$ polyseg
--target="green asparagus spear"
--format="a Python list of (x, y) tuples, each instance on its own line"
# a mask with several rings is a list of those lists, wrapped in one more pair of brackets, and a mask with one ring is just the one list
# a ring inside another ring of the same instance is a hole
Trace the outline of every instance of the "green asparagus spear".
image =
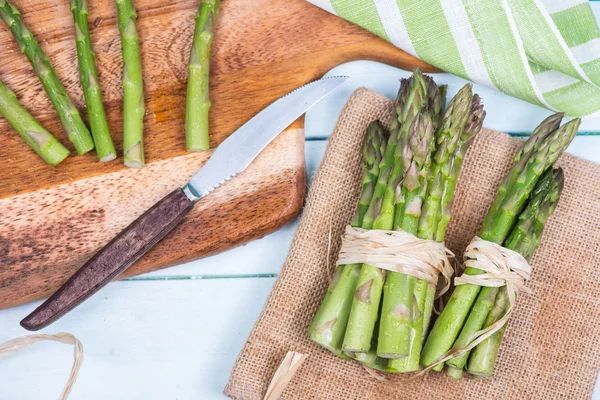
[[(527, 162), (521, 162), (525, 157), (517, 158), (513, 169), (518, 172), (511, 172), (502, 184), (497, 197), (502, 197), (502, 201), (496, 200), (490, 211), (496, 215), (492, 220), (486, 219), (480, 235), (482, 239), (501, 244), (503, 243), (540, 177), (558, 158), (562, 154), (574, 137), (580, 124), (580, 119), (575, 119), (548, 133), (555, 125), (544, 122), (540, 130), (536, 132), (537, 137), (531, 139), (525, 143), (523, 148), (529, 151), (527, 154)], [(421, 357), (421, 363), (427, 367), (434, 363), (452, 347), (481, 288), (480, 286), (467, 284), (456, 288), (449, 301), (437, 321), (425, 344)], [(477, 274), (483, 272), (477, 269), (467, 268), (465, 274)]]
[(409, 127), (417, 114), (430, 103), (436, 102), (430, 99), (428, 93), (429, 85), (423, 74), (417, 69), (409, 79), (402, 79), (392, 121), (390, 140), (386, 149), (386, 155), (380, 167), (382, 172), (390, 167), (390, 174), (389, 181), (384, 182), (384, 193), (380, 212), (375, 222), (379, 229), (391, 229), (393, 225), (396, 203), (396, 190), (401, 179), (403, 171), (402, 164), (402, 148), (408, 136)]
[(357, 227), (362, 226), (363, 220), (371, 202), (374, 192), (374, 187), (379, 175), (379, 167), (385, 148), (385, 142), (388, 136), (380, 121), (374, 121), (369, 125), (366, 140), (366, 144), (363, 148), (363, 173), (361, 197), (360, 196), (358, 211), (351, 225)]
[(219, 0), (202, 0), (196, 18), (196, 24), (193, 43), (190, 57), (187, 93), (186, 114), (186, 143), (188, 151), (209, 150), (208, 114), (211, 104), (209, 96), (209, 81), (210, 49), (213, 37), (213, 30), (216, 22), (219, 6)]
[[(336, 271), (323, 301), (309, 329), (309, 336), (312, 340), (335, 353), (341, 356), (341, 347), (352, 302), (352, 296), (355, 291), (361, 264), (340, 265)], [(363, 148), (363, 191), (361, 197), (361, 203), (363, 197), (368, 197), (372, 190), (373, 180), (377, 179), (379, 163), (385, 150), (385, 145), (388, 135), (379, 122), (376, 121), (369, 126)], [(359, 203), (357, 215), (362, 212), (363, 205)], [(367, 184), (364, 180), (370, 180)]]
[[(512, 231), (504, 246), (518, 252), (524, 257), (529, 260), (540, 244), (543, 230), (548, 219), (553, 214), (561, 194), (564, 183), (564, 175), (562, 169), (558, 168), (553, 170), (548, 170), (537, 184), (527, 207), (520, 215), (518, 224)], [(467, 371), (473, 375), (480, 377), (491, 377), (506, 325), (506, 323), (500, 330), (474, 348), (468, 362)], [(494, 308), (490, 311), (484, 327), (488, 327), (504, 316), (510, 304), (506, 287), (502, 287), (499, 291)]]
[(97, 154), (100, 161), (105, 162), (116, 159), (116, 152), (112, 141), (104, 108), (100, 86), (98, 82), (98, 76), (95, 64), (95, 55), (93, 51), (88, 24), (88, 7), (87, 0), (71, 0), (70, 7), (72, 13), (74, 17), (76, 45), (80, 72), (80, 79), (86, 103), (90, 126), (93, 139)]
[(22, 20), (19, 12), (14, 5), (5, 0), (0, 0), (0, 18), (8, 25), (22, 52), (27, 56), (57, 112), (69, 139), (73, 143), (79, 155), (86, 153), (94, 148), (92, 138), (78, 111), (71, 101), (46, 56), (32, 34), (25, 25)]
[[(454, 348), (461, 349), (469, 345), (473, 339), (472, 333), (479, 331), (491, 310), (494, 308), (499, 289), (496, 287), (483, 287), (473, 305), (458, 337), (454, 344)], [(462, 371), (468, 359), (470, 352), (467, 352), (445, 362), (448, 367), (448, 372), (451, 376), (457, 369)]]
[(510, 173), (505, 178), (499, 187), (497, 196), (488, 213), (483, 224), (483, 229), (490, 230), (495, 217), (502, 204), (506, 199), (507, 191), (514, 186), (517, 180), (522, 174), (532, 156), (544, 145), (549, 135), (556, 131), (560, 126), (561, 121), (564, 117), (564, 113), (557, 113), (548, 117), (536, 128), (515, 157), (514, 162), (514, 166)]
[[(386, 152), (380, 166), (380, 175), (370, 207), (365, 218), (365, 223), (373, 222), (372, 228), (388, 230), (393, 228), (396, 198), (396, 189), (402, 177), (402, 152), (397, 150), (402, 148), (408, 134), (408, 129), (415, 117), (423, 107), (427, 106), (429, 101), (427, 93), (428, 85), (427, 81), (419, 70), (415, 70), (414, 74), (407, 80), (402, 81), (399, 93), (395, 105), (390, 137), (386, 148)], [(385, 272), (371, 265), (364, 264), (361, 269), (355, 297), (353, 301), (342, 349), (349, 352), (367, 352), (370, 348), (383, 288)]]
[(431, 174), (429, 175), (428, 192), (423, 208), (423, 213), (419, 222), (419, 236), (428, 239), (435, 239), (437, 228), (440, 218), (441, 204), (444, 193), (444, 186), (451, 168), (453, 155), (459, 146), (462, 133), (467, 122), (472, 101), (472, 85), (468, 84), (464, 86), (450, 102), (447, 109), (444, 113), (440, 129), (436, 136), (437, 148), (432, 161)]
[[(431, 155), (435, 144), (432, 119), (429, 112), (423, 111), (415, 119), (411, 125), (409, 137), (402, 153), (402, 162), (404, 166), (402, 186), (402, 195), (403, 201), (396, 210), (396, 215), (401, 214), (404, 216), (395, 227), (416, 235), (418, 231), (418, 224), (427, 187), (427, 178), (431, 162)], [(422, 289), (422, 293), (415, 293), (415, 286), (417, 279), (409, 275), (397, 273), (389, 273), (385, 286), (377, 354), (384, 358), (392, 358), (407, 357), (410, 351), (411, 325), (412, 320), (420, 318), (421, 312), (418, 308), (418, 297), (425, 298), (426, 289)]]
[[(486, 114), (483, 108), (483, 104), (479, 95), (473, 95), (469, 118), (466, 125), (463, 130), (451, 160), (446, 164), (442, 170), (443, 191), (440, 208), (440, 213), (435, 228), (434, 239), (439, 242), (444, 242), (446, 230), (450, 221), (452, 204), (458, 178), (466, 152), (475, 137), (481, 129)], [(429, 328), (435, 296), (435, 287), (428, 288), (423, 323), (423, 331), (422, 340), (424, 343)]]
[(0, 113), (10, 124), (32, 149), (49, 165), (54, 166), (58, 164), (69, 155), (69, 150), (62, 145), (58, 140), (45, 129), (39, 123), (19, 102), (13, 92), (11, 91), (0, 81)]
[[(451, 101), (442, 121), (441, 128), (436, 136), (437, 148), (432, 160), (431, 173), (429, 177), (428, 191), (419, 223), (418, 237), (443, 242), (446, 228), (450, 219), (450, 210), (458, 176), (466, 150), (476, 134), (480, 131), (485, 114), (481, 100), (477, 95), (471, 96), (471, 85), (465, 85)], [(413, 306), (415, 316), (411, 322), (410, 349), (407, 357), (389, 361), (389, 369), (399, 372), (410, 372), (418, 370), (421, 350), (432, 314), (436, 288), (421, 280), (417, 280), (414, 292), (414, 300), (417, 304)]]
[(466, 153), (474, 138), (480, 131), (486, 114), (483, 108), (483, 104), (479, 96), (475, 94), (472, 99), (471, 106), (467, 123), (463, 130), (454, 153), (451, 165), (451, 170), (448, 174), (444, 174), (446, 178), (441, 205), (441, 217), (438, 223), (435, 236), (435, 240), (442, 242), (444, 241), (447, 228), (451, 218), (451, 210), (452, 202), (456, 188), (458, 177)]
[(123, 142), (124, 164), (129, 167), (140, 168), (144, 166), (145, 160), (144, 156), (143, 121), (145, 113), (142, 73), (139, 44), (139, 39), (136, 26), (137, 15), (132, 0), (116, 0), (118, 14), (119, 30), (121, 39), (123, 63), (123, 91), (124, 95), (123, 104)]

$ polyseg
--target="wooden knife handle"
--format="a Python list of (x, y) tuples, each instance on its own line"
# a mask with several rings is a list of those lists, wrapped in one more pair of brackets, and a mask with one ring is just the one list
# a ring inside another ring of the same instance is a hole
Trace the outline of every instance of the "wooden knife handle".
[(42, 329), (55, 321), (77, 306), (119, 275), (136, 261), (173, 229), (193, 207), (193, 203), (188, 198), (181, 189), (177, 189), (162, 199), (133, 222), (97, 253), (82, 267), (55, 293), (19, 323), (24, 328), (31, 331)]

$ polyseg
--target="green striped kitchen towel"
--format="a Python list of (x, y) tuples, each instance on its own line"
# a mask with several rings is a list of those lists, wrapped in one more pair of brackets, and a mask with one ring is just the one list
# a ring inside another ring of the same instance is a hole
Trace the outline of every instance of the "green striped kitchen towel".
[(439, 68), (475, 82), (495, 88), (510, 95), (547, 108), (566, 112), (569, 116), (580, 116), (600, 113), (600, 33), (595, 17), (587, 0), (308, 0), (313, 4), (369, 30), (407, 52)]

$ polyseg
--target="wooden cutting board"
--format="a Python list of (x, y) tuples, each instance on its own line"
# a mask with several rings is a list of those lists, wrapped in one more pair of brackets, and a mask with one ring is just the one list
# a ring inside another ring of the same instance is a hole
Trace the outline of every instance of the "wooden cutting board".
[[(94, 153), (70, 157), (56, 168), (47, 167), (10, 128), (3, 119), (0, 123), (0, 309), (45, 297), (55, 290), (90, 256), (153, 203), (175, 188), (182, 186), (210, 156), (210, 152), (193, 154), (185, 152), (184, 124), (187, 66), (198, 0), (137, 0), (147, 114), (145, 119), (146, 155), (147, 166), (139, 171), (123, 167), (121, 157), (110, 163), (99, 163)], [(247, 120), (273, 101), (295, 88), (319, 77), (337, 64), (358, 59), (372, 59), (405, 68), (420, 67), (429, 72), (432, 68), (362, 29), (327, 13), (302, 0), (223, 0), (214, 42), (211, 66), (211, 148), (215, 147)], [(200, 203), (181, 225), (124, 275), (129, 276), (162, 268), (224, 250), (264, 235), (293, 219), (301, 207), (305, 190), (304, 144), (302, 129), (286, 131), (270, 145), (244, 173), (224, 185)], [(26, 23), (50, 58), (60, 78), (80, 110), (85, 111), (78, 75), (73, 24), (68, 1), (33, 0), (14, 0)], [(116, 146), (120, 151), (122, 142), (121, 52), (114, 1), (90, 1), (89, 7), (91, 32), (108, 119)], [(66, 145), (70, 145), (49, 100), (26, 58), (21, 54), (7, 27), (0, 23), (0, 79), (15, 92), (24, 106)], [(293, 127), (302, 127), (299, 120)]]

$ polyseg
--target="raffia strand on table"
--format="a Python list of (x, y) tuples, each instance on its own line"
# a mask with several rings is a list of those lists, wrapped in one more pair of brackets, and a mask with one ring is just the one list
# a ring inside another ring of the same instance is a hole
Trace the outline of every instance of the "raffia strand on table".
[(44, 334), (37, 334), (20, 337), (12, 339), (0, 344), (0, 359), (4, 358), (21, 351), (36, 343), (43, 341), (54, 341), (65, 344), (70, 344), (74, 346), (74, 359), (71, 371), (69, 377), (58, 400), (67, 400), (72, 389), (77, 379), (77, 376), (83, 362), (83, 347), (80, 341), (74, 335), (67, 333), (59, 333), (54, 335)]

